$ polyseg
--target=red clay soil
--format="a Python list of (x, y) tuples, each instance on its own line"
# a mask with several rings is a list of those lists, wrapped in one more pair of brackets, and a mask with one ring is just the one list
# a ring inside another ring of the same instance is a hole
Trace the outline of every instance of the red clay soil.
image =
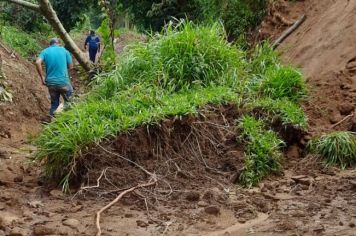
[(10, 54), (2, 47), (0, 47), (0, 52), (2, 59), (2, 67), (8, 83), (11, 92), (13, 96), (13, 103), (0, 103), (0, 143), (4, 143), (13, 144), (24, 140), (28, 134), (33, 134), (39, 130), (39, 120), (43, 118), (46, 114), (48, 109), (49, 103), (46, 93), (46, 88), (41, 83), (35, 70), (34, 65), (25, 60), (16, 54)]
[[(296, 145), (289, 147), (281, 175), (268, 177), (257, 188), (245, 189), (231, 183), (231, 176), (224, 177), (224, 173), (235, 171), (231, 166), (239, 167), (241, 151), (227, 134), (232, 130), (231, 120), (217, 124), (223, 127), (204, 130), (207, 144), (215, 139), (226, 142), (224, 146), (204, 145), (208, 169), (190, 165), (181, 159), (191, 160), (197, 155), (193, 153), (189, 154), (186, 150), (200, 150), (192, 135), (187, 140), (192, 145), (190, 149), (182, 150), (183, 156), (176, 155), (161, 166), (157, 173), (167, 175), (173, 189), (185, 187), (187, 191), (171, 192), (167, 183), (161, 181), (153, 193), (147, 192), (153, 189), (139, 190), (126, 197), (103, 214), (101, 220), (103, 235), (141, 235), (199, 235), (218, 236), (239, 235), (244, 236), (251, 235), (260, 236), (269, 235), (294, 236), (299, 235), (356, 236), (356, 170), (352, 169), (343, 171), (335, 168), (325, 168), (314, 156), (305, 156), (301, 149)], [(310, 99), (303, 104), (309, 116), (311, 134), (318, 134), (325, 131), (352, 129), (354, 117), (346, 118), (355, 110), (355, 88), (356, 64), (355, 60), (356, 34), (356, 0), (306, 0), (304, 1), (286, 1), (272, 9), (270, 15), (261, 29), (261, 38), (270, 37), (274, 39), (304, 12), (307, 16), (307, 21), (283, 43), (279, 49), (285, 62), (300, 66), (308, 81), (310, 89)], [(65, 196), (58, 190), (51, 190), (44, 186), (38, 177), (40, 170), (23, 159), (31, 155), (33, 148), (23, 146), (22, 150), (6, 147), (4, 153), (0, 154), (0, 235), (95, 235), (94, 213), (112, 200), (128, 183), (126, 178), (144, 181), (149, 176), (144, 176), (141, 171), (129, 171), (137, 168), (118, 159), (114, 166), (109, 166), (114, 162), (105, 163), (108, 158), (115, 156), (103, 150), (93, 149), (96, 153), (86, 153), (94, 159), (85, 165), (88, 175), (85, 184), (96, 185), (97, 178), (103, 173), (99, 186), (82, 191), (83, 195)], [(185, 123), (197, 122), (188, 117), (182, 121), (165, 121), (155, 130), (141, 128), (130, 134), (122, 135), (112, 141), (104, 144), (107, 151), (116, 151), (131, 157), (151, 171), (162, 150), (171, 153), (180, 153), (173, 148), (190, 130), (183, 129)], [(332, 124), (346, 117), (345, 121), (333, 129)], [(160, 139), (148, 140), (147, 131)], [(27, 70), (35, 76), (31, 65), (25, 63)], [(219, 131), (226, 129), (227, 122), (230, 126), (223, 136)], [(16, 72), (6, 68), (7, 72), (19, 77)], [(154, 151), (146, 148), (149, 147), (163, 147)], [(205, 182), (201, 179), (202, 173), (207, 173)], [(120, 173), (113, 182), (111, 176)], [(174, 186), (174, 175), (179, 183)], [(12, 59), (4, 57), (8, 64)], [(127, 142), (134, 138), (136, 142)], [(231, 153), (232, 149), (240, 152)], [(217, 175), (214, 171), (223, 172)], [(26, 116), (20, 116), (24, 121)], [(118, 172), (118, 166), (123, 172)], [(29, 102), (29, 106), (36, 106)]]
[[(277, 4), (280, 15), (292, 22), (299, 18), (302, 14), (306, 14), (307, 19), (281, 46), (279, 50), (285, 63), (292, 64), (300, 67), (308, 83), (310, 91), (310, 95), (304, 106), (309, 118), (310, 131), (313, 135), (334, 130), (356, 130), (356, 115), (355, 111), (356, 97), (356, 1), (342, 0), (335, 1), (333, 0), (310, 0), (308, 1), (291, 1), (291, 3)], [(264, 24), (262, 24), (261, 37), (269, 37), (275, 40), (287, 26), (282, 24), (276, 25), (273, 17), (268, 17)], [(347, 117), (349, 117), (343, 122), (335, 127), (333, 125)]]

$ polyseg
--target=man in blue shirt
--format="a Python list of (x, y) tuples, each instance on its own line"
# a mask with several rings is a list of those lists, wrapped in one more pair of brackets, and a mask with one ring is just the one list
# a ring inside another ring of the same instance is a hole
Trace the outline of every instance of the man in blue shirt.
[(98, 53), (100, 53), (100, 41), (99, 37), (95, 34), (95, 31), (91, 30), (90, 33), (90, 35), (88, 35), (85, 41), (84, 48), (87, 49), (87, 45), (89, 45), (89, 57), (92, 62), (95, 63), (96, 55)]
[[(60, 103), (60, 96), (62, 96), (66, 105), (68, 104), (70, 96), (72, 95), (73, 91), (69, 77), (68, 70), (73, 68), (73, 64), (71, 55), (65, 48), (60, 46), (59, 40), (56, 38), (50, 39), (50, 46), (42, 51), (36, 61), (36, 68), (41, 79), (43, 85), (48, 87), (49, 92), (51, 100), (50, 115), (53, 118), (54, 114)], [(44, 78), (42, 66), (43, 61), (45, 65), (46, 75)]]

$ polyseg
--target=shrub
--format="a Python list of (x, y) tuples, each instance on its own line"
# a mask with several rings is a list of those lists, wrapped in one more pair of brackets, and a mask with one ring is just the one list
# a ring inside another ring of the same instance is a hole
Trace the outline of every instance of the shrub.
[(351, 166), (356, 163), (356, 133), (352, 132), (341, 131), (337, 132), (333, 132), (328, 134), (324, 134), (311, 140), (308, 145), (309, 152), (319, 155), (324, 159), (327, 166), (332, 165), (337, 165), (342, 168), (346, 168)]
[[(155, 35), (148, 43), (141, 43), (133, 47), (123, 55), (120, 65), (110, 73), (99, 75), (93, 89), (82, 102), (75, 104), (72, 109), (59, 115), (54, 122), (45, 127), (42, 133), (35, 142), (39, 147), (36, 157), (38, 161), (46, 159), (46, 170), (47, 176), (57, 179), (62, 177), (68, 178), (76, 157), (80, 156), (80, 152), (93, 143), (100, 142), (102, 139), (141, 125), (158, 121), (166, 117), (178, 116), (196, 112), (198, 107), (209, 103), (216, 104), (227, 102), (236, 103), (239, 99), (237, 92), (239, 87), (235, 86), (238, 82), (237, 74), (242, 71), (243, 55), (238, 49), (226, 43), (218, 25), (211, 28), (194, 26), (190, 23), (185, 23), (175, 28), (169, 27), (162, 36)], [(193, 70), (198, 67), (200, 71)]]
[(266, 70), (265, 76), (259, 85), (259, 92), (264, 96), (269, 97), (273, 99), (278, 99), (287, 98), (290, 100), (295, 102), (300, 100), (306, 93), (306, 86), (301, 73), (296, 70), (290, 66), (280, 66), (273, 68), (271, 67)]
[(261, 181), (264, 177), (271, 173), (279, 171), (280, 167), (280, 162), (282, 155), (279, 149), (283, 143), (272, 130), (266, 130), (262, 121), (250, 116), (243, 116), (239, 121), (238, 127), (242, 130), (242, 138), (247, 140), (245, 151), (245, 165), (244, 170), (240, 176), (240, 181), (246, 186), (250, 187), (255, 185)]

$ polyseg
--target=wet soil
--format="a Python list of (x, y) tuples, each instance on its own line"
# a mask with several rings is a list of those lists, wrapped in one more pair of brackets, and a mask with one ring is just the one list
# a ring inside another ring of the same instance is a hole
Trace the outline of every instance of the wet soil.
[[(345, 235), (349, 236), (356, 235), (356, 169), (342, 170), (334, 168), (325, 168), (316, 157), (305, 155), (298, 145), (291, 145), (287, 151), (282, 173), (268, 178), (255, 188), (245, 189), (231, 183), (231, 176), (217, 175), (209, 173), (204, 181), (195, 182), (193, 178), (188, 178), (174, 186), (187, 191), (175, 193), (175, 199), (165, 200), (161, 194), (153, 205), (153, 199), (142, 198), (147, 192), (140, 190), (126, 197), (102, 215), (101, 224), (104, 235), (249, 235)], [(0, 133), (6, 131), (11, 134), (0, 138), (0, 235), (95, 235), (94, 217), (95, 212), (115, 198), (119, 188), (118, 184), (127, 181), (124, 176), (118, 176), (117, 183), (111, 183), (111, 190), (104, 176), (102, 183), (105, 188), (97, 188), (93, 191), (83, 191), (81, 195), (64, 195), (60, 189), (46, 186), (41, 179), (41, 168), (30, 159), (36, 149), (32, 146), (25, 144), (27, 133), (36, 133), (39, 129), (38, 122), (47, 109), (46, 91), (36, 81), (36, 75), (32, 65), (19, 58), (12, 58), (0, 48), (0, 52), (5, 60), (5, 74), (10, 78), (15, 94), (15, 105), (0, 105)], [(310, 136), (332, 130), (353, 130), (356, 120), (350, 116), (354, 112), (355, 102), (355, 85), (356, 67), (355, 63), (356, 27), (356, 2), (344, 0), (331, 1), (306, 0), (286, 2), (269, 13), (272, 18), (266, 20), (261, 29), (263, 33), (260, 37), (276, 38), (289, 25), (279, 21), (294, 21), (302, 12), (308, 16), (306, 22), (282, 44), (279, 49), (285, 62), (298, 65), (304, 73), (310, 87), (310, 100), (304, 102), (304, 106), (310, 121)], [(224, 160), (219, 160), (218, 150), (206, 149), (212, 151), (204, 156), (210, 156), (209, 165), (220, 171)], [(125, 144), (122, 137), (118, 137), (118, 141), (106, 146), (109, 150), (121, 150)], [(194, 166), (185, 166), (181, 159), (175, 159), (177, 165), (193, 173), (202, 173)], [(140, 149), (151, 140), (147, 140), (142, 135), (147, 129), (131, 135), (142, 143)], [(102, 171), (98, 168), (85, 183), (92, 186)], [(142, 152), (142, 158), (149, 162), (153, 160), (156, 152)], [(231, 156), (236, 158), (229, 166), (239, 167), (241, 153), (237, 152)], [(141, 173), (135, 171), (131, 177), (144, 180)], [(332, 126), (347, 116), (351, 117), (336, 127)], [(29, 92), (29, 87), (38, 92), (36, 96)], [(239, 150), (235, 145), (224, 151)], [(164, 183), (159, 183), (163, 190), (169, 189)], [(276, 20), (271, 20), (276, 11), (279, 15)], [(101, 157), (106, 152), (101, 150)], [(213, 135), (222, 138), (226, 136)], [(88, 173), (93, 170), (88, 167)], [(118, 166), (124, 169), (128, 166)], [(230, 173), (228, 167), (225, 172)], [(178, 173), (175, 167), (174, 174)]]

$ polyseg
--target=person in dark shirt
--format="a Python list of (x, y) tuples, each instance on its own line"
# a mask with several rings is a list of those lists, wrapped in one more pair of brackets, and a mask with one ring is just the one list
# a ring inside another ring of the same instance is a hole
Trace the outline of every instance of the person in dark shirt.
[(95, 31), (91, 30), (90, 33), (86, 39), (84, 47), (86, 51), (88, 45), (89, 47), (89, 57), (92, 62), (95, 63), (96, 58), (96, 54), (99, 53), (100, 53), (100, 41), (99, 37), (95, 34)]

